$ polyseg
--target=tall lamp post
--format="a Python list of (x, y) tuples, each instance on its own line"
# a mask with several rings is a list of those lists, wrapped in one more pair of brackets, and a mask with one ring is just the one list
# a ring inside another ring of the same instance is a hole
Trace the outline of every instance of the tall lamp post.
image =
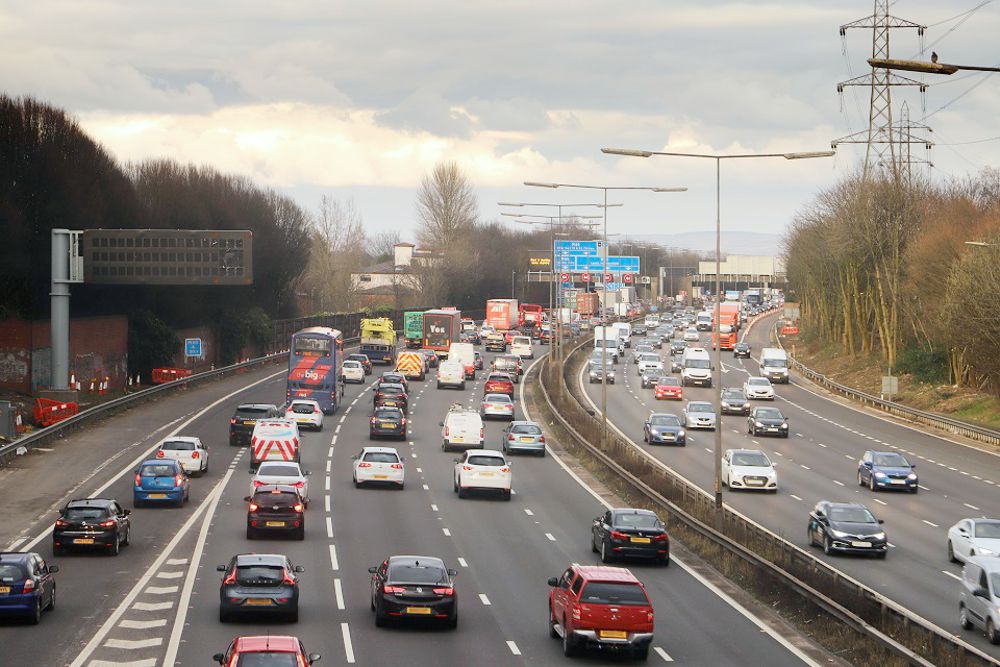
[(718, 326), (720, 321), (721, 283), (721, 245), (720, 176), (722, 160), (768, 158), (782, 158), (788, 160), (808, 159), (834, 156), (836, 151), (736, 154), (708, 154), (612, 148), (601, 148), (603, 153), (613, 155), (648, 158), (654, 156), (688, 157), (715, 160), (716, 171), (716, 279), (714, 305), (714, 330), (713, 334), (716, 338), (713, 389), (713, 404), (718, 422), (715, 430), (714, 475), (715, 509), (722, 509), (721, 465), (722, 445), (721, 410), (722, 371), (721, 352), (721, 343), (718, 339)]
[[(604, 246), (603, 263), (602, 297), (600, 307), (602, 327), (602, 335), (606, 337), (608, 323), (605, 311), (607, 296), (608, 250), (607, 231), (607, 209), (612, 206), (607, 203), (608, 191), (646, 191), (659, 193), (672, 192), (686, 192), (686, 187), (615, 186), (536, 182), (526, 181), (523, 185), (531, 187), (540, 187), (552, 189), (565, 188), (596, 190), (603, 190), (603, 242)], [(608, 441), (607, 410), (607, 350), (602, 343), (601, 365), (602, 369), (601, 398), (602, 426), (602, 443), (605, 449)]]

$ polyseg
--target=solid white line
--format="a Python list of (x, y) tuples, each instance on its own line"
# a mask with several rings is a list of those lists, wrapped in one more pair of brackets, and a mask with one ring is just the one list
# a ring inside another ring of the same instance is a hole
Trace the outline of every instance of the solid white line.
[(922, 522), (934, 528), (938, 528), (940, 526), (939, 525), (929, 521), (922, 519)]
[(480, 592), (479, 597), (482, 603), (486, 606), (491, 606), (491, 602), (490, 601), (486, 595)]
[(460, 557), (457, 558), (457, 559), (459, 563), (462, 567), (468, 567), (468, 563), (467, 562), (464, 558)]
[(451, 536), (451, 533), (449, 529), (447, 528), (442, 528), (443, 534), (446, 536)]
[(331, 563), (331, 567), (333, 571), (339, 571), (339, 564), (335, 545), (329, 544), (329, 550)]
[(660, 647), (653, 647), (655, 652), (666, 662), (674, 662), (673, 658), (668, 654)]
[(167, 623), (167, 619), (157, 619), (148, 621), (122, 620), (118, 625), (118, 627), (130, 629), (135, 629), (144, 630), (159, 627), (164, 627)]
[(333, 530), (332, 519), (329, 515), (325, 517), (326, 522), (326, 526), (328, 538), (333, 539)]
[(88, 667), (156, 667), (158, 661), (154, 658), (151, 658), (134, 661), (115, 661), (93, 660), (88, 663)]
[(505, 642), (513, 655), (517, 656), (521, 655), (521, 652), (514, 641), (508, 640)]
[(557, 540), (556, 539), (551, 533), (547, 532), (546, 531), (545, 535), (549, 540), (554, 542)]
[(349, 626), (347, 622), (342, 622), (341, 627), (346, 657), (346, 661), (351, 664), (355, 663), (355, 658), (349, 630)]
[(337, 607), (340, 610), (344, 610), (345, 606), (343, 594), (341, 580), (338, 578), (334, 578), (334, 589)]
[(27, 540), (25, 536), (17, 539), (10, 544), (7, 549), (8, 551), (12, 551), (16, 550), (19, 546)]
[(325, 495), (324, 498), (324, 508), (326, 512), (330, 512), (331, 510), (331, 500), (330, 495)]

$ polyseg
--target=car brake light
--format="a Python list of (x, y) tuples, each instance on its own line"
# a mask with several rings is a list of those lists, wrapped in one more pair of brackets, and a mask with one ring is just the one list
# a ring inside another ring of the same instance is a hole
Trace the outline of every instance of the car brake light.
[(110, 528), (115, 526), (115, 521), (113, 520), (107, 520), (99, 523), (99, 526), (106, 528)]
[(237, 423), (237, 419), (234, 417), (232, 417), (230, 421), (230, 424), (234, 425)]
[(256, 487), (266, 486), (266, 483), (260, 480), (254, 480), (252, 484)]
[(192, 458), (197, 460), (198, 459), (200, 458), (200, 454), (198, 451), (194, 451), (192, 454)]
[(304, 508), (303, 504), (299, 503), (298, 503), (293, 506), (293, 510), (298, 513), (302, 512)]
[(539, 442), (544, 444), (545, 442), (545, 437), (543, 436), (539, 436)]
[(367, 462), (360, 462), (358, 465), (359, 468), (367, 468), (371, 467), (371, 464)]
[(500, 469), (500, 472), (506, 473), (510, 471), (510, 468), (505, 466)]
[(158, 450), (156, 456), (158, 458), (163, 458), (164, 456), (164, 451), (162, 450)]
[(474, 470), (473, 469), (473, 467), (468, 465), (463, 465), (463, 470), (468, 471)]
[(183, 476), (179, 474), (175, 476), (175, 486), (180, 487), (183, 483)]
[(28, 593), (33, 591), (35, 587), (35, 583), (33, 579), (29, 578), (25, 580), (23, 587), (23, 592)]
[(652, 623), (654, 619), (654, 613), (651, 609), (647, 611), (647, 621), (648, 623)]
[(292, 486), (295, 488), (304, 488), (305, 486), (305, 482), (300, 480), (293, 483)]
[(484, 428), (481, 428), (480, 431), (480, 437), (482, 440), (485, 436), (485, 432)]
[(231, 573), (226, 576), (223, 581), (223, 585), (230, 585), (236, 583), (236, 569), (234, 568)]
[(446, 426), (444, 428), (444, 436), (447, 437), (448, 437), (449, 433), (449, 428), (450, 427)]
[(250, 512), (255, 512), (257, 511), (259, 507), (256, 503), (252, 502), (251, 502), (248, 508)]
[(407, 422), (407, 420), (404, 416), (401, 420), (401, 424), (405, 426)]
[(55, 523), (56, 526), (61, 527), (68, 526), (69, 522), (62, 519), (57, 519)]
[(387, 585), (383, 588), (385, 593), (394, 594), (401, 594), (406, 592), (405, 587), (399, 586), (395, 586)]
[(137, 486), (141, 486), (141, 475), (138, 473), (136, 473), (134, 482), (136, 487)]
[(287, 570), (283, 570), (283, 584), (290, 585), (295, 585), (295, 581), (290, 575)]
[(578, 606), (574, 606), (572, 609), (572, 618), (575, 620), (581, 620), (581, 610)]
[(509, 434), (507, 438), (508, 441), (512, 441), (515, 440), (515, 436), (513, 434)]
[(404, 466), (400, 463), (395, 463), (390, 466), (393, 469), (402, 470)]
[(454, 591), (453, 587), (444, 587), (440, 588), (434, 588), (433, 591), (435, 594), (449, 596), (453, 595)]
[(668, 539), (668, 537), (667, 533), (663, 533), (661, 534), (653, 537), (653, 540), (658, 541), (664, 541)]
[(370, 422), (373, 426), (376, 422), (376, 418), (373, 416), (372, 415)]
[(625, 533), (619, 532), (621, 531), (612, 530), (610, 535), (613, 539), (617, 539), (621, 540), (626, 539), (629, 537)]

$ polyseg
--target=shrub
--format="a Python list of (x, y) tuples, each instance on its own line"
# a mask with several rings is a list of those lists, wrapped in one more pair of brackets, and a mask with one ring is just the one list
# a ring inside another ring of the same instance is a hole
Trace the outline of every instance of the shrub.
[(916, 381), (933, 384), (943, 384), (949, 381), (949, 367), (947, 355), (943, 352), (928, 350), (924, 347), (911, 345), (903, 349), (897, 360), (896, 368), (897, 372), (910, 374)]

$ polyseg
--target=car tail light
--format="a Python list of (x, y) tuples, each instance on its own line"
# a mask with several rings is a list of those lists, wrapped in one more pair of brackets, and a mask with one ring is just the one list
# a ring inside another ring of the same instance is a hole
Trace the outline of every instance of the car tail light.
[(401, 470), (403, 469), (403, 465), (399, 463), (396, 463), (389, 466), (393, 469)]
[(372, 416), (370, 422), (373, 426), (376, 422), (376, 419), (373, 415), (373, 418)]
[(656, 541), (666, 541), (668, 538), (667, 532), (666, 534), (665, 532), (652, 538)]
[(302, 503), (298, 503), (293, 506), (293, 510), (297, 513), (299, 513), (303, 512), (304, 508), (304, 507)]
[(627, 534), (620, 532), (621, 531), (612, 530), (610, 534), (611, 538), (616, 539), (622, 540), (628, 538)]
[(407, 420), (404, 416), (401, 420), (401, 425), (405, 426), (407, 422)]
[(55, 523), (56, 527), (64, 527), (70, 525), (69, 522), (62, 519), (57, 519)]
[(500, 472), (506, 473), (510, 471), (510, 468), (506, 466), (500, 469)]
[(179, 474), (177, 474), (174, 479), (175, 485), (176, 487), (180, 487), (183, 483), (183, 476)]
[(384, 593), (395, 594), (401, 594), (406, 592), (405, 587), (399, 586), (392, 586), (388, 585), (384, 587)]
[(115, 521), (113, 520), (107, 520), (99, 523), (99, 526), (105, 528), (111, 528), (115, 526)]
[(248, 508), (250, 512), (256, 512), (259, 508), (259, 507), (256, 503), (252, 502), (251, 502)]
[(482, 428), (480, 430), (480, 437), (482, 440), (485, 436), (485, 430), (486, 429)]
[(473, 467), (469, 465), (463, 465), (463, 470), (465, 471), (469, 471), (473, 470)]
[(236, 570), (235, 568), (224, 578), (223, 583), (225, 585), (230, 585), (236, 583)]
[(435, 594), (448, 596), (452, 596), (454, 593), (453, 587), (444, 587), (440, 588), (434, 588), (433, 591)]
[(304, 488), (305, 486), (305, 482), (303, 481), (298, 481), (292, 484), (292, 486), (296, 488)]
[(256, 487), (261, 487), (266, 485), (266, 483), (260, 480), (254, 480), (252, 484)]
[(33, 591), (35, 587), (35, 583), (33, 579), (29, 578), (24, 581), (23, 587), (23, 592), (28, 593)]
[(538, 441), (543, 444), (545, 443), (545, 437), (542, 435), (541, 437), (540, 435)]
[(446, 426), (444, 428), (444, 436), (447, 437), (448, 437), (449, 433), (449, 428), (450, 427)]
[(366, 462), (360, 462), (358, 465), (359, 468), (367, 468), (371, 467), (371, 464)]
[(231, 417), (230, 423), (231, 425), (235, 425), (237, 422), (237, 420), (234, 416), (232, 419)]
[(515, 436), (513, 434), (509, 434), (507, 438), (508, 441), (513, 441), (515, 440)]
[(134, 481), (136, 487), (141, 486), (141, 475), (138, 473), (136, 473)]
[(652, 609), (651, 609), (647, 611), (647, 621), (648, 623), (652, 623), (654, 619), (654, 613)]
[(196, 460), (200, 458), (200, 454), (198, 451), (194, 451), (192, 454), (192, 458)]
[(156, 456), (158, 458), (164, 458), (165, 455), (163, 450), (158, 450)]

